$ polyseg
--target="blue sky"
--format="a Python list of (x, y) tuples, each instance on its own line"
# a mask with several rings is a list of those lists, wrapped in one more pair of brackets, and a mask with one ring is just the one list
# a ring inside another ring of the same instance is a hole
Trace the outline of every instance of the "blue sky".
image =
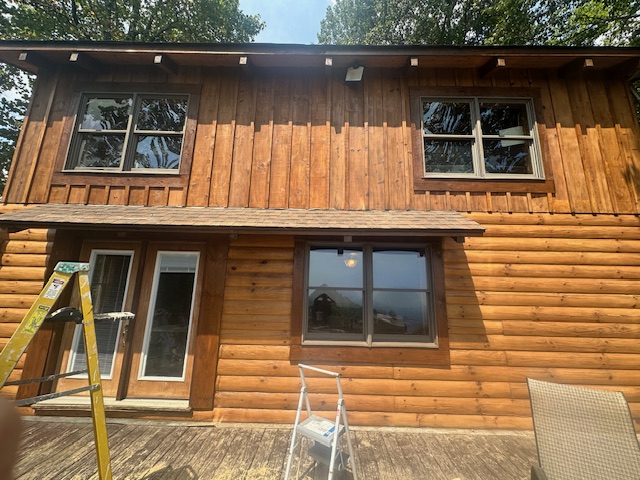
[(259, 14), (266, 25), (265, 29), (256, 37), (255, 41), (261, 43), (279, 43), (318, 44), (317, 36), (320, 26), (320, 22), (324, 17), (327, 7), (333, 4), (333, 0), (240, 0), (240, 9), (247, 14)]

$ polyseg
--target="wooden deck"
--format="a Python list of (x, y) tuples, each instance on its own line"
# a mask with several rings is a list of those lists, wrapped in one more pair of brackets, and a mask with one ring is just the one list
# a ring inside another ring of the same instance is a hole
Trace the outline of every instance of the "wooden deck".
[[(122, 420), (108, 420), (113, 479), (168, 480), (220, 479), (237, 480), (280, 479), (284, 477), (291, 428), (284, 426), (175, 423)], [(359, 480), (389, 479), (470, 480), (529, 479), (530, 464), (537, 462), (533, 432), (501, 432), (417, 429), (353, 428), (352, 433)], [(88, 419), (37, 418), (26, 418), (19, 460), (14, 472), (16, 479), (60, 480), (71, 479), (85, 480), (97, 478), (92, 426)], [(309, 456), (303, 455), (301, 460), (295, 459), (293, 471), (306, 479), (326, 479), (326, 470), (314, 468)], [(333, 477), (341, 480), (354, 478), (348, 470)]]

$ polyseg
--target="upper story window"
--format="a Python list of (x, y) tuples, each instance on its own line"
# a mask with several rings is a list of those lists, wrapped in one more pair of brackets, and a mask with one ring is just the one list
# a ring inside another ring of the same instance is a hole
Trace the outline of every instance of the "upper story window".
[(189, 95), (176, 95), (109, 93), (111, 94), (86, 94), (82, 96), (80, 109), (76, 123), (70, 152), (65, 169), (72, 170), (99, 171), (174, 172), (179, 171), (189, 100)]
[(542, 156), (537, 134), (532, 100), (524, 98), (435, 97), (420, 97), (423, 162), (423, 178), (527, 179), (543, 179)]

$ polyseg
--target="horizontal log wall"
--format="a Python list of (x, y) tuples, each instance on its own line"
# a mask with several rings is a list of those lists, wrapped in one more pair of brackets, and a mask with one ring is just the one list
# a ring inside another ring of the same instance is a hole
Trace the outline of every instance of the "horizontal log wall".
[[(210, 206), (218, 207), (453, 210), (472, 212), (639, 213), (640, 158), (638, 125), (629, 88), (623, 80), (598, 76), (559, 78), (556, 72), (541, 70), (504, 70), (482, 80), (473, 69), (413, 69), (409, 72), (368, 68), (361, 83), (347, 84), (341, 74), (299, 69), (258, 69), (251, 75), (232, 69), (206, 70), (192, 67), (170, 76), (152, 69), (122, 67), (97, 77), (66, 71), (40, 78), (11, 172), (5, 200), (10, 203), (71, 203)], [(535, 193), (520, 182), (511, 183), (511, 191), (492, 181), (478, 191), (456, 189), (454, 180), (433, 191), (414, 191), (410, 88), (443, 89), (464, 96), (466, 87), (499, 89), (506, 96), (513, 87), (539, 92), (541, 106), (539, 128), (549, 178), (553, 176), (555, 191)], [(55, 157), (68, 146), (78, 94), (73, 85), (90, 82), (157, 83), (201, 88), (191, 172), (179, 177), (163, 175), (110, 175), (54, 174)]]
[[(529, 377), (624, 392), (638, 426), (640, 422), (640, 221), (636, 216), (604, 216), (471, 214), (488, 229), (484, 237), (468, 238), (463, 246), (449, 239), (445, 241), (446, 290), (451, 352), (451, 368), (381, 366), (317, 365), (340, 372), (352, 424), (480, 428), (532, 428), (525, 377)], [(289, 362), (289, 339), (293, 240), (242, 236), (230, 245), (215, 399), (214, 419), (222, 421), (293, 422), (300, 385), (297, 367)], [(330, 417), (335, 406), (334, 380), (317, 378), (310, 382), (312, 406)]]
[[(0, 229), (0, 351), (4, 347), (41, 291), (46, 281), (45, 275), (53, 245), (53, 230), (31, 229), (13, 233)], [(9, 381), (20, 379), (26, 355), (23, 356), (9, 377)], [(17, 392), (18, 386), (8, 386), (0, 390), (0, 395), (7, 396), (13, 398)], [(8, 212), (16, 208), (4, 206), (0, 208), (0, 214)]]

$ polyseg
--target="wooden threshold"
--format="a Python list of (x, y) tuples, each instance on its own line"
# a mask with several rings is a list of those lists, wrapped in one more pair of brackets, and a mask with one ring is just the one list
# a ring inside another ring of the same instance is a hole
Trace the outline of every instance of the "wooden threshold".
[[(131, 399), (117, 400), (114, 398), (105, 398), (104, 403), (106, 412), (120, 412), (159, 413), (189, 413), (192, 411), (188, 400), (146, 399)], [(32, 407), (36, 413), (43, 412), (71, 411), (78, 412), (89, 412), (91, 408), (89, 397), (63, 397), (35, 403)]]

